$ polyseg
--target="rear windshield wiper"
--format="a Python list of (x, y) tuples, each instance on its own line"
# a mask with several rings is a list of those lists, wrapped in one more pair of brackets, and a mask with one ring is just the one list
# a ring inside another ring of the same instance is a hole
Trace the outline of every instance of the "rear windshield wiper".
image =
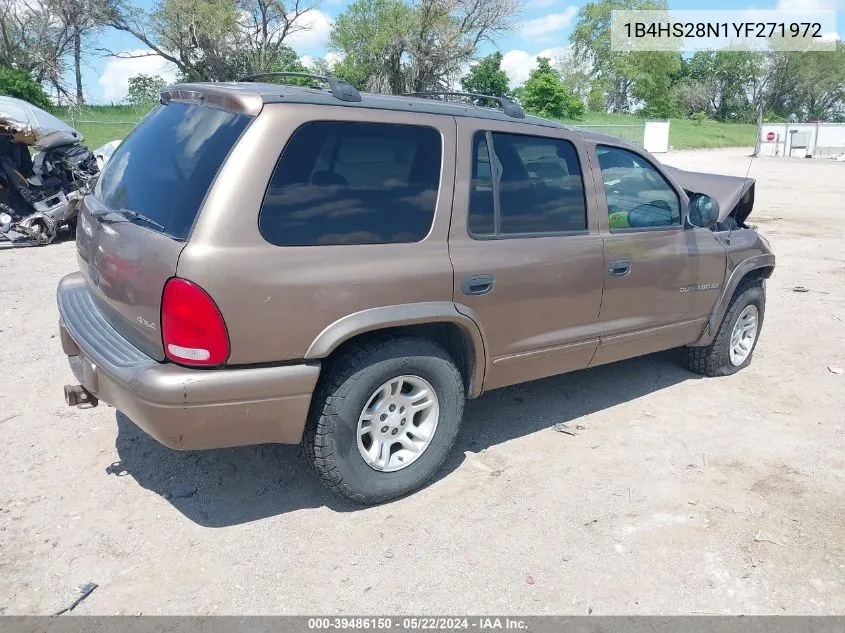
[(152, 219), (131, 209), (120, 209), (114, 210), (108, 209), (108, 210), (97, 212), (92, 212), (91, 215), (103, 221), (110, 222), (118, 221), (114, 218), (118, 217), (125, 221), (140, 220), (159, 229), (164, 233), (167, 232), (166, 227)]

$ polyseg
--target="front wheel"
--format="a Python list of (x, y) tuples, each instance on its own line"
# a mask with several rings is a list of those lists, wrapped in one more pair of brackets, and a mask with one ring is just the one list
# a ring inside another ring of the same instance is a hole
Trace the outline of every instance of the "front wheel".
[(439, 469), (454, 444), (463, 415), (464, 387), (460, 373), (447, 353), (432, 341), (423, 338), (389, 336), (347, 349), (337, 362), (329, 364), (316, 393), (304, 438), (305, 450), (323, 482), (336, 493), (362, 504), (380, 503), (409, 493), (423, 486)]
[(749, 365), (761, 331), (765, 307), (765, 291), (759, 280), (740, 286), (735, 294), (724, 316), (716, 335), (710, 345), (702, 347), (687, 347), (686, 364), (691, 371), (708, 376), (723, 376), (733, 374)]

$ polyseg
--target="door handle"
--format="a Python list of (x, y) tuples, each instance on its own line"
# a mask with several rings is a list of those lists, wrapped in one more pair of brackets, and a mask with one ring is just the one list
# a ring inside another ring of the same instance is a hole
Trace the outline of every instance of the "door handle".
[(610, 262), (608, 269), (609, 274), (613, 276), (625, 276), (630, 273), (631, 267), (631, 262), (628, 260), (615, 260)]
[(486, 274), (470, 275), (464, 278), (461, 285), (462, 291), (465, 295), (482, 295), (490, 293), (493, 289), (494, 285), (494, 279), (492, 275)]

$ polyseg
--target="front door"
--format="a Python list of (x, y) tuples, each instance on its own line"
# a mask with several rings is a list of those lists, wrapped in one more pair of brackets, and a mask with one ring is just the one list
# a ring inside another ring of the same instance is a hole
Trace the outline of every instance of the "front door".
[(601, 344), (591, 364), (596, 365), (686, 344), (693, 341), (703, 332), (707, 319), (720, 291), (726, 264), (726, 251), (711, 230), (684, 225), (686, 195), (643, 155), (628, 148), (599, 144), (590, 146), (594, 175), (600, 182), (601, 223), (605, 258), (605, 281), (600, 320)]
[(454, 300), (459, 309), (474, 311), (484, 331), (489, 361), (483, 387), (489, 389), (587, 367), (600, 339), (597, 325), (603, 281), (604, 259), (597, 218), (596, 195), (583, 146), (574, 133), (561, 129), (487, 122), (483, 129), (472, 119), (458, 119), (458, 158), (454, 204), (449, 243), (454, 272)]

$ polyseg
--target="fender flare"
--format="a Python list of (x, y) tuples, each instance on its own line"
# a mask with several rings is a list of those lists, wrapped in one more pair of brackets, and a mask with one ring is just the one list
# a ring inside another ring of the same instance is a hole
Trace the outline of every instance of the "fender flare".
[(730, 274), (715, 305), (703, 334), (697, 341), (690, 346), (707, 346), (713, 341), (726, 311), (737, 288), (745, 277), (753, 271), (767, 268), (771, 269), (763, 278), (769, 278), (775, 265), (775, 255), (770, 253), (763, 253), (743, 260)]
[(481, 394), (487, 367), (486, 340), (477, 315), (468, 307), (448, 301), (435, 301), (385, 306), (363, 310), (343, 317), (327, 326), (314, 340), (305, 353), (304, 360), (319, 360), (327, 357), (342, 344), (358, 335), (379, 330), (414, 325), (437, 323), (451, 323), (460, 327), (467, 337), (473, 353), (470, 381), (468, 388), (468, 396), (473, 399)]

